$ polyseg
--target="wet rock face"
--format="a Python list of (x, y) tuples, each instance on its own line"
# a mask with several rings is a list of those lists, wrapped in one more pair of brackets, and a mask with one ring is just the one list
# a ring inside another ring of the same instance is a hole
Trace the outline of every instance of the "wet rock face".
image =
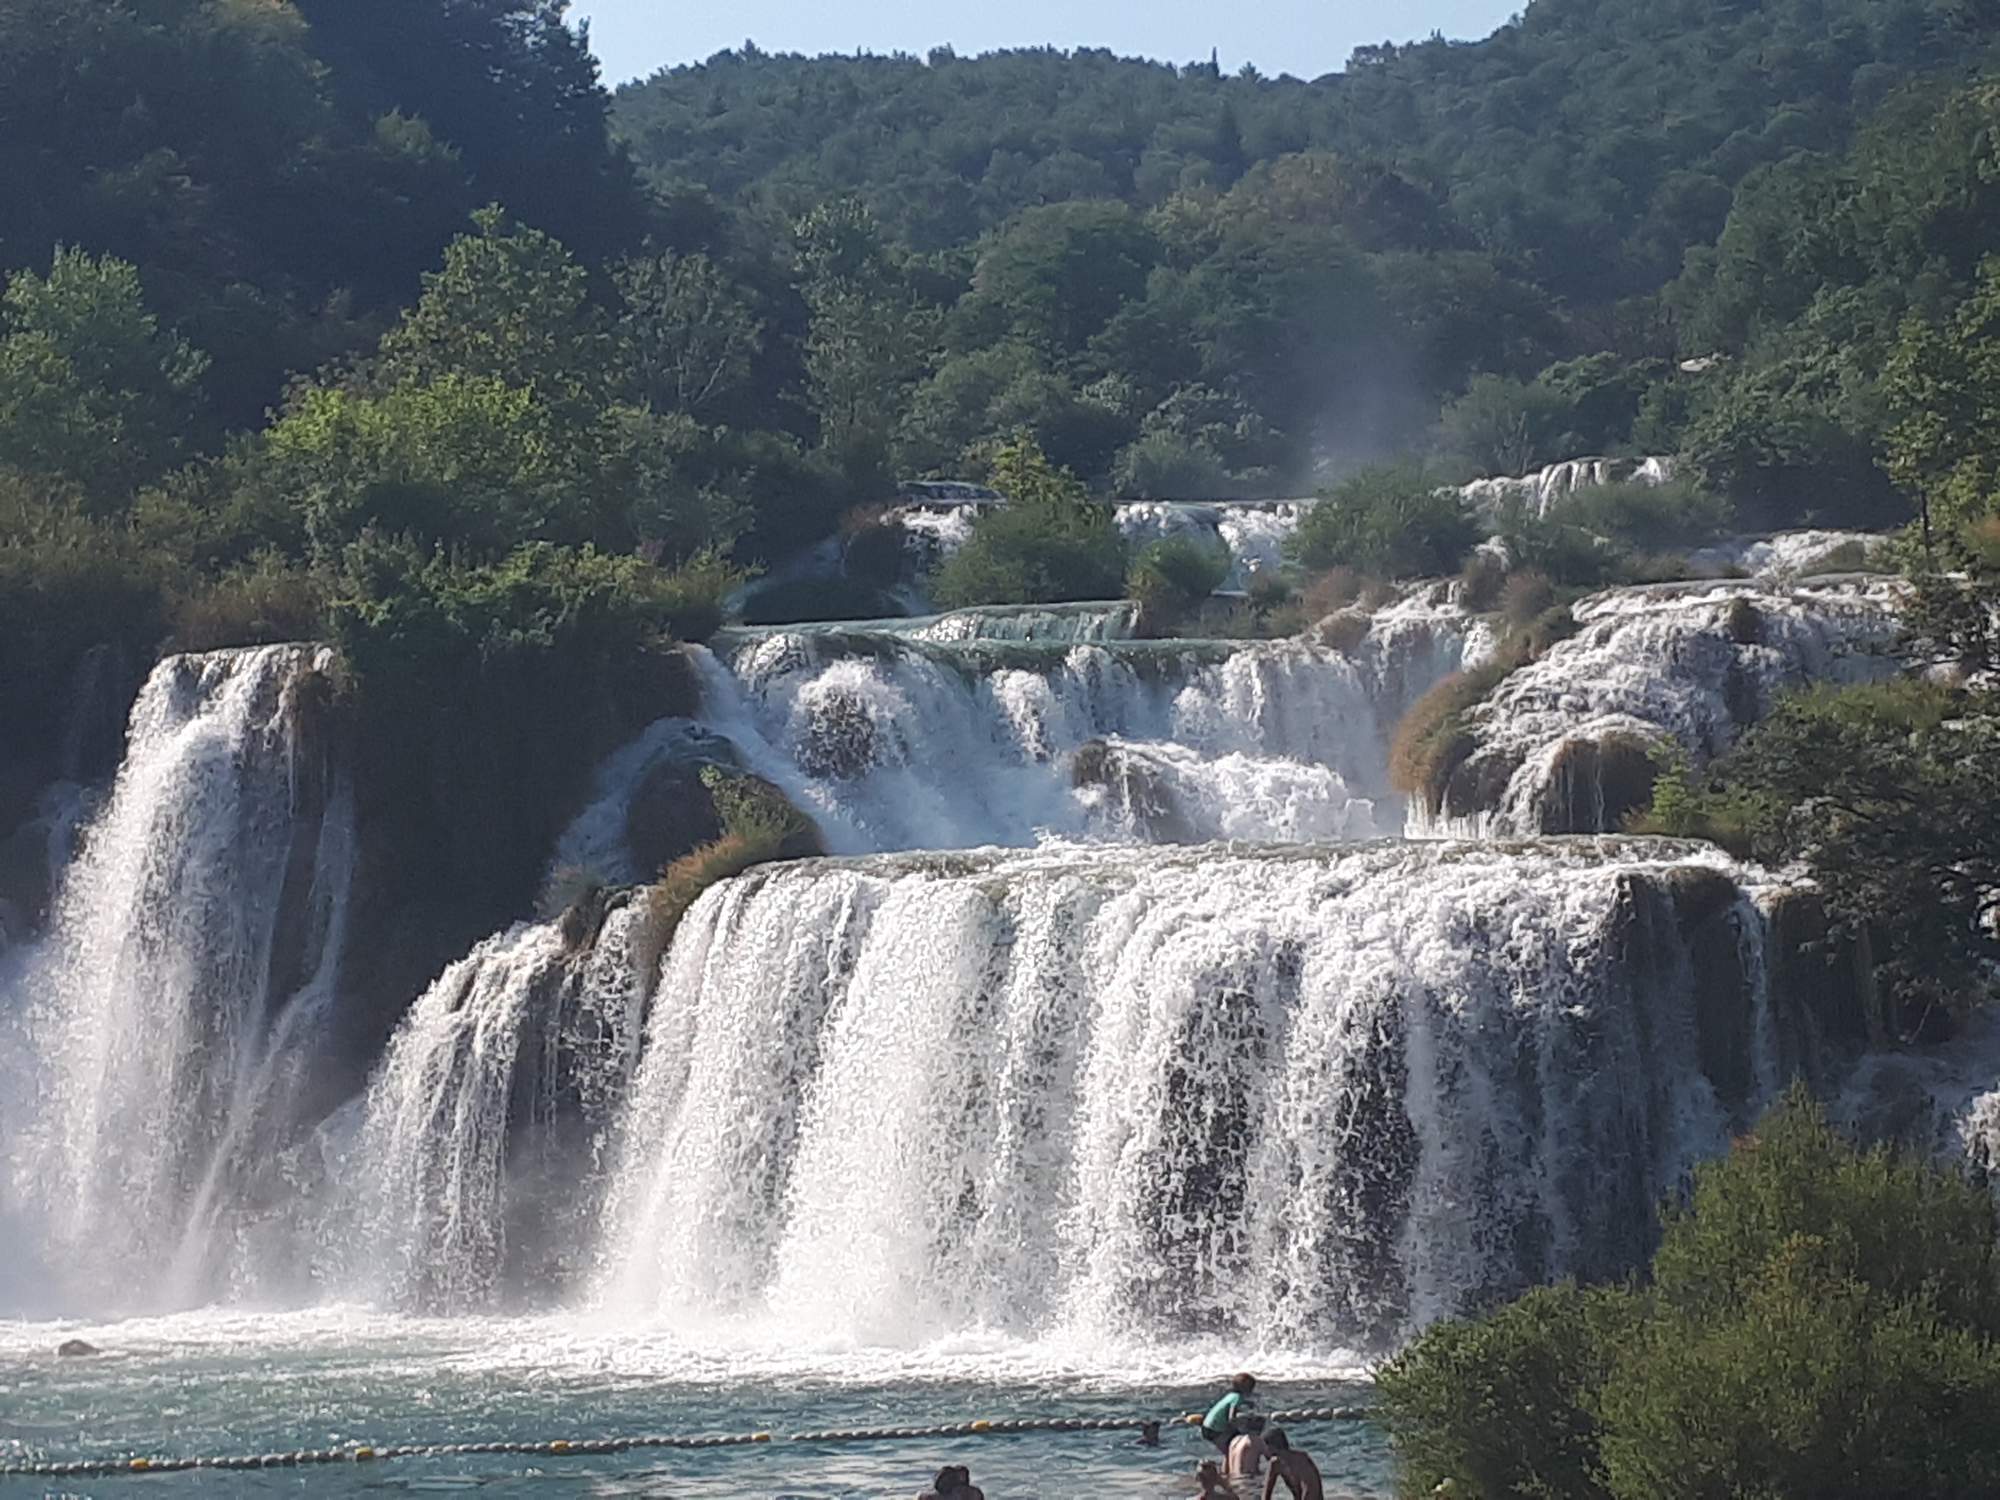
[(652, 768), (639, 783), (627, 808), (624, 823), (625, 840), (637, 869), (654, 872), (695, 848), (722, 835), (722, 823), (709, 788), (702, 782), (702, 772), (709, 763), (694, 761), (666, 761)]
[(866, 701), (857, 693), (835, 686), (824, 689), (810, 706), (808, 723), (796, 746), (798, 764), (809, 776), (838, 780), (858, 779), (875, 766), (884, 749), (883, 741)]
[(1593, 833), (1620, 829), (1630, 814), (1650, 807), (1656, 773), (1652, 744), (1636, 735), (1614, 732), (1595, 738), (1578, 738), (1561, 744), (1548, 771), (1548, 790), (1540, 809), (1539, 832), (1551, 835)]
[(1072, 783), (1080, 787), (1093, 786), (1104, 788), (1134, 832), (1150, 844), (1183, 844), (1200, 842), (1200, 834), (1174, 797), (1168, 778), (1155, 766), (1129, 748), (1094, 739), (1078, 749), (1072, 761)]

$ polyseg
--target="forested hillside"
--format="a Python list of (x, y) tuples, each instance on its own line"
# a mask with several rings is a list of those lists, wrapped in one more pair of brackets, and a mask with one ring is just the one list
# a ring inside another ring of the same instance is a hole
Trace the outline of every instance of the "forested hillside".
[(1649, 290), (1678, 273), (1683, 247), (1714, 238), (1735, 185), (1753, 170), (1802, 150), (1838, 150), (1853, 126), (1914, 72), (1965, 62), (1994, 19), (1979, 0), (1539, 0), (1486, 41), (1390, 44), (1358, 51), (1346, 72), (1311, 82), (1129, 60), (1101, 52), (1024, 51), (960, 59), (944, 48), (922, 58), (772, 56), (747, 47), (621, 90), (616, 126), (655, 181), (698, 184), (720, 196), (794, 213), (829, 193), (856, 192), (899, 239), (922, 251), (964, 245), (1026, 207), (1104, 197), (1150, 209), (1181, 193), (1224, 193), (1258, 165), (1301, 152), (1324, 151), (1393, 167), (1449, 211), (1459, 229), (1558, 296), (1599, 299)]

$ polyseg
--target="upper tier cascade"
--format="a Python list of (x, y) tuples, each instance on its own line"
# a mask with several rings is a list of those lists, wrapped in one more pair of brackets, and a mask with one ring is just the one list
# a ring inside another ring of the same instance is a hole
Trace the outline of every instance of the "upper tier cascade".
[(1903, 670), (1895, 651), (1900, 585), (1884, 577), (1835, 575), (1790, 584), (1723, 581), (1624, 588), (1591, 597), (1575, 605), (1576, 633), (1505, 677), (1464, 715), (1464, 733), (1418, 806), (1417, 827), (1457, 837), (1615, 831), (1627, 813), (1647, 805), (1662, 748), (1700, 764), (1731, 747), (1743, 729), (1766, 716), (1781, 693), (1814, 683), (1874, 681)]

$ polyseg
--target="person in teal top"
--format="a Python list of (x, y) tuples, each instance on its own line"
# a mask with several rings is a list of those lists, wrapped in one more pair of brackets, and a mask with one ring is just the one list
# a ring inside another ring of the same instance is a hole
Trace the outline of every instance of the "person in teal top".
[(1239, 1372), (1232, 1381), (1230, 1389), (1213, 1404), (1203, 1419), (1201, 1425), (1201, 1435), (1226, 1455), (1231, 1441), (1236, 1434), (1238, 1419), (1253, 1401), (1256, 1382), (1253, 1375)]

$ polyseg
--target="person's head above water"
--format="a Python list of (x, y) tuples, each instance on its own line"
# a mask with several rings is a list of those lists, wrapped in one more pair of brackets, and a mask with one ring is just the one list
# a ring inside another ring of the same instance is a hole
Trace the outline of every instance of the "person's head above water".
[(1138, 1440), (1142, 1445), (1155, 1446), (1159, 1443), (1161, 1423), (1156, 1420), (1142, 1421)]
[(1260, 1415), (1252, 1414), (1242, 1418), (1241, 1425), (1244, 1431), (1251, 1435), (1257, 1435), (1263, 1433), (1266, 1425), (1266, 1418)]
[(1286, 1435), (1282, 1429), (1273, 1428), (1263, 1434), (1265, 1446), (1271, 1451), (1280, 1453), (1289, 1451), (1290, 1446)]
[(967, 1480), (961, 1478), (961, 1470), (956, 1466), (947, 1465), (939, 1470), (933, 1482), (932, 1490), (939, 1495), (946, 1495), (961, 1487)]
[(1247, 1373), (1239, 1373), (1234, 1376), (1230, 1388), (1240, 1395), (1248, 1395), (1254, 1391), (1256, 1384), (1255, 1376)]

